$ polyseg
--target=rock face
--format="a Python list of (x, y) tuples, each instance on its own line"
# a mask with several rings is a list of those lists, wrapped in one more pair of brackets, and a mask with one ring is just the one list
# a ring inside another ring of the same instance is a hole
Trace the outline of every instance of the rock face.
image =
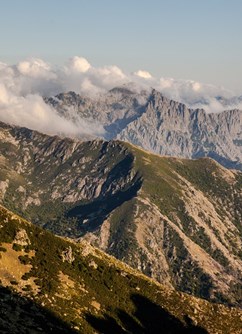
[[(109, 333), (182, 333), (219, 334), (228, 333), (239, 334), (241, 327), (241, 310), (234, 308), (229, 308), (222, 305), (214, 305), (204, 300), (178, 292), (170, 288), (160, 284), (112, 257), (89, 245), (84, 241), (78, 244), (55, 236), (23, 220), (4, 208), (0, 205), (0, 281), (0, 323), (1, 333), (9, 333), (13, 334), (24, 333)], [(14, 249), (14, 241), (13, 236), (19, 233), (18, 231), (25, 231), (29, 235), (30, 245), (23, 246), (22, 251)], [(61, 254), (63, 250), (71, 250), (73, 256), (72, 261), (62, 261)], [(11, 271), (10, 260), (14, 260), (14, 272), (19, 274), (17, 280), (8, 279)]]
[(194, 158), (207, 156), (213, 158), (222, 164), (228, 167), (242, 169), (242, 112), (238, 110), (225, 111), (218, 114), (208, 114), (203, 110), (193, 110), (189, 109), (184, 105), (164, 98), (160, 93), (153, 91), (145, 112), (136, 120), (128, 125), (118, 136), (119, 139), (127, 141), (159, 154), (164, 155), (190, 158)]
[(141, 115), (143, 113), (149, 93), (144, 91), (138, 94), (131, 90), (126, 88), (113, 88), (112, 90), (96, 99), (93, 99), (89, 97), (79, 95), (74, 92), (64, 93), (59, 94), (53, 98), (46, 98), (45, 102), (56, 108), (60, 114), (68, 118), (74, 118), (75, 122), (75, 115), (79, 115), (83, 118), (93, 121), (97, 121), (103, 125), (106, 131), (105, 139), (112, 139), (131, 122)]
[(242, 170), (242, 111), (238, 110), (230, 110), (219, 113), (207, 114), (204, 110), (200, 109), (195, 110), (187, 108), (184, 104), (167, 99), (154, 89), (150, 94), (147, 92), (135, 93), (134, 91), (122, 88), (116, 88), (97, 99), (93, 99), (80, 96), (72, 92), (58, 95), (53, 99), (46, 99), (46, 102), (53, 105), (59, 112), (67, 117), (69, 108), (74, 108), (78, 115), (82, 117), (98, 121), (103, 124), (106, 131), (106, 139), (118, 139), (130, 142), (152, 152), (164, 155), (191, 158), (204, 157), (206, 156), (211, 157), (223, 165), (228, 168), (234, 168)]
[(28, 236), (25, 230), (23, 229), (22, 229), (18, 231), (17, 232), (14, 239), (14, 243), (21, 246), (26, 246), (30, 244), (30, 241)]
[(69, 245), (69, 247), (63, 251), (61, 255), (63, 263), (64, 262), (66, 261), (71, 264), (73, 261), (74, 263), (75, 257), (73, 255), (72, 249)]
[(241, 285), (241, 232), (242, 210), (241, 201), (242, 174), (238, 171), (227, 170), (210, 158), (193, 160), (163, 157), (146, 152), (126, 143), (111, 141), (95, 141), (83, 142), (76, 140), (51, 137), (26, 129), (1, 124), (0, 132), (2, 139), (0, 147), (1, 162), (0, 181), (8, 182), (2, 201), (5, 206), (14, 210), (33, 222), (50, 230), (57, 234), (81, 240), (86, 239), (92, 244), (157, 280), (185, 292), (214, 301), (237, 305), (241, 303), (240, 289)]

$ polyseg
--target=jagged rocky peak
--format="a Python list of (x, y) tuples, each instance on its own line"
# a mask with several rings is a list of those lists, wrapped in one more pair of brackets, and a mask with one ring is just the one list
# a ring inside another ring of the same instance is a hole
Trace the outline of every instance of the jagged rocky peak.
[(166, 105), (170, 104), (171, 100), (170, 100), (167, 98), (160, 92), (155, 89), (152, 89), (150, 97), (150, 99), (153, 103), (155, 108), (157, 108), (157, 107), (165, 104)]
[(239, 139), (239, 137), (242, 141), (242, 111), (238, 109), (234, 109), (232, 110), (227, 110), (222, 113), (220, 113), (213, 115), (216, 117), (217, 115), (217, 121), (220, 125), (221, 122), (223, 128), (226, 128), (226, 126), (228, 127), (228, 131), (230, 132)]
[(124, 86), (125, 87), (120, 86), (122, 87), (115, 87), (108, 91), (110, 92), (108, 93), (115, 94), (130, 95), (136, 94), (135, 93), (135, 92), (128, 88)]
[(66, 93), (61, 93), (57, 95), (56, 94), (56, 99), (57, 98), (62, 101), (71, 105), (76, 104), (78, 103), (81, 97), (81, 96), (73, 91), (70, 91)]
[[(68, 113), (68, 108), (73, 106), (74, 102), (69, 102), (74, 98), (76, 104), (74, 110), (81, 117), (97, 121), (103, 125), (106, 131), (104, 138), (109, 140), (115, 138), (127, 141), (159, 154), (192, 158), (206, 156), (210, 156), (226, 167), (233, 168), (242, 169), (242, 112), (239, 110), (231, 110), (216, 114), (207, 114), (204, 110), (200, 109), (193, 110), (186, 107), (184, 104), (170, 100), (165, 97), (160, 93), (154, 90), (148, 96), (136, 93), (134, 94), (126, 94), (125, 90), (121, 90), (123, 94), (117, 93), (114, 94), (110, 92), (94, 101), (92, 98), (82, 97), (74, 93), (60, 94), (58, 99), (54, 99), (55, 108), (64, 116), (69, 117), (73, 117), (73, 113)], [(93, 139), (87, 136), (82, 139)], [(59, 99), (62, 95), (63, 100)]]
[(144, 112), (135, 120), (127, 125), (117, 136), (119, 139), (127, 141), (159, 154), (166, 155), (193, 158), (200, 156), (211, 156), (226, 167), (242, 169), (242, 148), (241, 144), (242, 136), (242, 111), (237, 110), (231, 111), (227, 111), (217, 114), (208, 114), (202, 109), (195, 110), (187, 108), (184, 104), (167, 99), (159, 92), (153, 90), (148, 104)]
[(238, 110), (230, 110), (219, 113), (207, 113), (202, 109), (190, 109), (184, 104), (167, 98), (160, 92), (154, 89), (150, 92), (141, 90), (130, 85), (113, 88), (108, 92), (95, 98), (80, 96), (74, 93), (59, 94), (53, 104), (50, 99), (46, 101), (52, 104), (59, 112), (67, 117), (73, 117), (73, 121), (75, 121), (73, 114), (68, 113), (68, 108), (75, 107), (75, 113), (79, 116), (90, 120), (97, 121), (102, 124), (106, 132), (104, 138), (108, 140), (113, 139), (120, 139), (139, 146), (152, 152), (164, 155), (192, 158), (207, 156), (211, 157), (226, 167), (231, 168), (236, 168), (242, 170), (242, 111)]
[(185, 119), (187, 123), (190, 117), (193, 112), (193, 111), (188, 108), (185, 104), (166, 98), (162, 93), (157, 91), (158, 90), (153, 89), (149, 98), (147, 107), (146, 112), (149, 113), (149, 116), (152, 116), (152, 112), (154, 113), (155, 111), (156, 116), (160, 119), (169, 119), (170, 124), (174, 122), (177, 124), (178, 122), (183, 123)]

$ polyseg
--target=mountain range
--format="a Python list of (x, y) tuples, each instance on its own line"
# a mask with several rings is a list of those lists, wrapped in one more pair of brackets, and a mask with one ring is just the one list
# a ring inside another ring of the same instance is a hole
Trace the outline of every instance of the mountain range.
[(242, 210), (241, 201), (242, 172), (234, 170), (228, 170), (210, 158), (202, 158), (193, 160), (171, 157), (161, 157), (124, 142), (96, 140), (88, 141), (48, 136), (32, 130), (0, 123), (0, 166), (0, 201), (4, 206), (34, 223), (59, 235), (80, 241), (84, 240), (149, 276), (168, 286), (207, 300), (235, 306), (241, 305), (241, 231)]
[[(182, 157), (186, 158), (211, 157), (227, 168), (233, 168), (242, 170), (242, 111), (238, 109), (226, 110), (219, 113), (208, 113), (202, 109), (192, 109), (181, 103), (168, 99), (159, 92), (154, 89), (150, 92), (144, 90), (140, 91), (125, 86), (123, 87), (117, 87), (104, 94), (97, 97), (89, 97), (77, 94), (73, 92), (59, 94), (54, 97), (49, 98), (45, 98), (45, 102), (52, 106), (57, 110), (59, 114), (66, 118), (71, 118), (76, 122), (78, 118), (100, 123), (104, 127), (105, 131), (103, 136), (105, 140), (116, 139), (123, 140), (155, 153), (163, 155)], [(226, 107), (229, 103), (221, 97), (222, 104)], [(81, 135), (86, 139), (86, 133)]]
[[(182, 103), (171, 100), (156, 90), (138, 90), (130, 83), (97, 96), (86, 96), (71, 92), (63, 93), (44, 99), (48, 109), (61, 120), (82, 129), (78, 136), (68, 138), (61, 134), (52, 136), (26, 128), (0, 122), (0, 307), (0, 327), (3, 333), (162, 333), (240, 333), (242, 325), (241, 317), (242, 255), (242, 111), (236, 108), (218, 113), (208, 113), (202, 109), (193, 109)], [(217, 96), (220, 105), (229, 106), (232, 102)]]

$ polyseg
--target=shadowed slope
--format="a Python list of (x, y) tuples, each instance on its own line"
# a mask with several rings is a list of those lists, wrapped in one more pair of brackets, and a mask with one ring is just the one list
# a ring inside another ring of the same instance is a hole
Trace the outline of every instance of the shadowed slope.
[(0, 328), (1, 334), (21, 334), (32, 333), (30, 334), (47, 333), (72, 334), (77, 333), (77, 332), (50, 310), (41, 306), (34, 301), (28, 298), (22, 297), (21, 295), (14, 292), (14, 289), (0, 286)]
[(188, 318), (185, 322), (182, 322), (164, 309), (143, 296), (138, 294), (131, 295), (131, 299), (135, 307), (135, 311), (132, 316), (123, 310), (116, 310), (117, 318), (113, 318), (107, 315), (103, 318), (99, 318), (92, 315), (87, 315), (88, 322), (97, 330), (102, 333), (118, 333), (123, 334), (123, 333), (146, 334), (159, 334), (163, 333), (168, 334), (204, 334), (209, 333), (201, 327), (194, 325), (192, 321)]
[[(165, 333), (189, 333), (190, 329), (197, 333), (214, 333), (218, 334), (229, 333), (238, 334), (241, 326), (241, 312), (234, 308), (229, 309), (221, 305), (214, 305), (202, 300), (181, 293), (157, 283), (112, 257), (108, 256), (84, 242), (77, 244), (55, 236), (25, 221), (0, 206), (0, 276), (2, 289), (0, 289), (1, 307), (0, 323), (6, 332), (17, 333), (17, 327), (20, 333), (39, 331), (59, 333), (70, 333), (74, 331), (87, 334), (93, 333), (95, 328), (100, 333), (109, 333), (114, 330), (130, 333), (157, 333), (162, 324)], [(10, 264), (14, 262), (14, 269)]]

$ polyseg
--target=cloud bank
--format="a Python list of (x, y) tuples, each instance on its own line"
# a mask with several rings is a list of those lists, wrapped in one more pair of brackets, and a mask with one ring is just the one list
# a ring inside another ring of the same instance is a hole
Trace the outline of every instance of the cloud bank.
[(95, 67), (90, 64), (88, 60), (82, 57), (75, 56), (67, 61), (65, 65), (61, 67), (54, 66), (40, 59), (35, 58), (22, 61), (14, 65), (10, 65), (0, 62), (0, 120), (13, 124), (27, 127), (51, 134), (59, 134), (72, 135), (76, 136), (85, 134), (92, 135), (100, 135), (104, 134), (104, 130), (100, 124), (94, 124), (83, 120), (76, 116), (74, 122), (63, 118), (51, 107), (45, 104), (42, 98), (55, 95), (61, 92), (74, 91), (78, 93), (89, 95), (97, 95), (102, 94), (116, 86), (127, 84), (132, 82), (137, 90), (154, 88), (160, 91), (169, 98), (183, 102), (194, 108), (203, 108), (209, 112), (217, 112), (225, 109), (236, 108), (242, 109), (242, 98), (235, 98), (233, 92), (227, 90), (223, 88), (197, 82), (190, 80), (179, 80), (171, 78), (156, 78), (143, 68), (132, 73), (127, 73), (115, 65), (99, 67)]

